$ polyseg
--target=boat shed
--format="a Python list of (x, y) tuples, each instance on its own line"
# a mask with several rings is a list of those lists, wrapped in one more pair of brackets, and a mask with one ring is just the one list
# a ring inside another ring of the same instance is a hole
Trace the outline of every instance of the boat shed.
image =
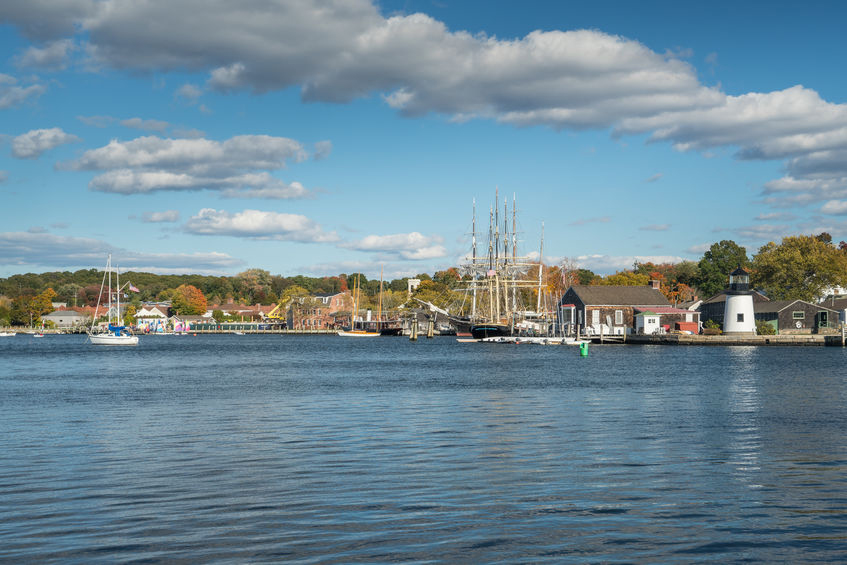
[(43, 322), (52, 322), (56, 327), (66, 329), (86, 325), (91, 321), (91, 317), (83, 313), (73, 310), (68, 309), (66, 310), (57, 310), (45, 315), (40, 316)]
[(647, 309), (655, 311), (656, 308), (670, 308), (671, 306), (666, 297), (657, 289), (651, 286), (584, 285), (573, 285), (566, 292), (560, 301), (561, 305), (574, 305), (575, 319), (565, 322), (585, 329), (588, 334), (622, 335), (634, 329), (636, 309)]
[(825, 333), (829, 330), (833, 331), (838, 327), (839, 319), (839, 314), (838, 310), (800, 300), (785, 300), (754, 303), (754, 316), (756, 321), (764, 321), (774, 327), (779, 334), (800, 334)]

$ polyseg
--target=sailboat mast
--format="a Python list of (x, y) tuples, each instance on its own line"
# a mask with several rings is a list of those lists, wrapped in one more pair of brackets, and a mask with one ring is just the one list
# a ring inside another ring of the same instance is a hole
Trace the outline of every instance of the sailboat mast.
[(382, 308), (383, 286), (383, 270), (385, 266), (381, 265), (379, 294), (378, 305), (377, 325), (377, 329), (380, 329), (380, 324), (382, 320)]
[(117, 302), (116, 321), (116, 326), (122, 326), (123, 324), (121, 315), (120, 304), (120, 294), (121, 290), (120, 286), (119, 269), (116, 269), (116, 298)]
[(477, 283), (477, 271), (476, 258), (477, 254), (476, 243), (475, 216), (475, 197), (473, 201), (472, 230), (472, 261), (471, 265), (472, 275), (472, 290), (473, 294), (472, 298), (471, 315), (472, 320), (476, 318)]
[(111, 255), (109, 255), (107, 263), (108, 275), (108, 300), (107, 323), (111, 323), (112, 315), (112, 297), (111, 274)]
[(542, 222), (542, 231), (539, 258), (538, 286), (538, 293), (536, 311), (538, 314), (540, 311), (541, 304), (542, 284), (543, 258), (544, 228), (544, 222)]
[(495, 200), (495, 214), (494, 218), (495, 230), (495, 269), (499, 269), (499, 202), (499, 189), (496, 189)]

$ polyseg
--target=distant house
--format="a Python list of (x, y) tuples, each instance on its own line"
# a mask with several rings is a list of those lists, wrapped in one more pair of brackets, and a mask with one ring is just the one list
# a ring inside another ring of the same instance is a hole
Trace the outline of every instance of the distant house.
[[(699, 333), (700, 327), (700, 312), (690, 310), (682, 308), (666, 307), (647, 307), (643, 308), (635, 308), (636, 316), (649, 313), (658, 318), (658, 330), (667, 332), (671, 330), (688, 331), (695, 333)], [(636, 333), (643, 333), (638, 331), (638, 323), (635, 324)], [(653, 333), (652, 331), (648, 332), (645, 326), (645, 333)]]
[(655, 286), (574, 285), (570, 287), (561, 300), (562, 312), (571, 319), (564, 319), (565, 325), (578, 325), (588, 333), (621, 334), (627, 333), (635, 328), (636, 309), (647, 310), (654, 310), (658, 308), (672, 308), (667, 299)]
[(149, 332), (162, 332), (167, 328), (168, 324), (169, 316), (168, 317), (170, 303), (143, 303), (135, 314), (136, 326), (140, 331)]
[(820, 306), (823, 306), (837, 311), (839, 316), (838, 322), (842, 324), (847, 324), (847, 297), (837, 297), (833, 296), (819, 303)]
[(821, 333), (828, 329), (837, 327), (840, 313), (834, 309), (800, 300), (786, 300), (784, 301), (769, 301), (754, 303), (754, 316), (757, 321), (763, 321), (768, 323), (781, 334), (800, 334)]
[[(723, 327), (724, 321), (724, 315), (727, 295), (725, 290), (704, 301), (699, 305), (700, 319), (704, 323), (711, 320)], [(769, 298), (757, 291), (751, 291), (755, 311), (756, 304), (769, 301)]]
[(340, 293), (322, 293), (306, 297), (299, 297), (292, 300), (287, 311), (287, 328), (294, 329), (314, 330), (319, 329), (332, 329), (341, 327), (343, 321), (340, 313), (345, 311), (344, 319), (349, 319), (349, 313), (352, 309), (352, 298), (350, 292)]
[(66, 310), (57, 310), (48, 314), (41, 316), (42, 322), (51, 322), (58, 328), (71, 328), (86, 325), (91, 321), (91, 316), (84, 313), (68, 309)]

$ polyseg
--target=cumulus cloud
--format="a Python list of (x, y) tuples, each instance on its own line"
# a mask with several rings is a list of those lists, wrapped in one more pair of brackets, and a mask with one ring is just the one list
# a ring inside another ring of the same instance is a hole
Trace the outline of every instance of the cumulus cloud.
[(246, 262), (226, 254), (217, 252), (177, 253), (143, 253), (115, 247), (99, 239), (62, 236), (46, 233), (16, 232), (0, 233), (0, 263), (11, 265), (29, 265), (66, 270), (82, 268), (100, 268), (105, 262), (106, 255), (111, 253), (123, 269), (178, 273), (193, 272), (211, 274), (228, 274), (243, 266)]
[(308, 156), (300, 143), (292, 139), (259, 135), (235, 136), (222, 142), (205, 139), (168, 139), (150, 136), (124, 142), (114, 140), (104, 147), (87, 151), (76, 161), (65, 166), (75, 170), (94, 170), (105, 171), (92, 179), (88, 187), (93, 190), (123, 194), (149, 193), (159, 191), (177, 191), (216, 190), (229, 197), (262, 198), (305, 198), (310, 194), (300, 183), (285, 184), (266, 171), (284, 168), (288, 162), (301, 162)]
[(64, 144), (72, 143), (81, 141), (81, 139), (74, 135), (65, 132), (59, 128), (44, 129), (32, 130), (26, 133), (16, 137), (12, 141), (12, 155), (17, 158), (22, 159), (33, 159), (37, 158), (46, 151)]
[[(847, 180), (847, 105), (826, 102), (814, 91), (799, 85), (773, 92), (730, 95), (700, 82), (693, 66), (679, 58), (691, 54), (683, 47), (667, 53), (657, 53), (637, 41), (596, 30), (534, 31), (523, 37), (503, 39), (448, 29), (445, 24), (421, 13), (385, 17), (371, 0), (319, 3), (306, 1), (270, 2), (246, 9), (239, 3), (218, 2), (212, 10), (203, 0), (129, 2), (115, 3), (104, 0), (67, 0), (57, 7), (45, 0), (3, 4), (0, 19), (17, 25), (27, 36), (42, 39), (59, 38), (75, 32), (79, 42), (87, 42), (86, 52), (97, 64), (132, 71), (186, 70), (208, 74), (206, 88), (263, 92), (299, 86), (304, 100), (340, 103), (379, 93), (386, 104), (409, 117), (437, 112), (454, 120), (490, 119), (519, 126), (543, 125), (557, 129), (613, 128), (616, 135), (647, 134), (653, 142), (669, 142), (680, 151), (736, 148), (738, 158), (787, 160), (787, 181), (795, 181), (796, 194), (769, 194), (764, 202), (773, 205), (803, 205), (840, 198), (837, 194), (803, 189), (802, 181), (830, 183)], [(0, 91), (0, 106), (21, 103), (20, 87)], [(199, 88), (185, 85), (178, 92), (185, 99), (197, 98)], [(705, 60), (714, 66), (718, 58), (711, 53)]]
[(340, 247), (361, 251), (380, 252), (389, 255), (393, 255), (406, 260), (422, 260), (439, 258), (447, 256), (447, 249), (441, 244), (443, 239), (438, 236), (425, 236), (418, 232), (384, 235), (370, 235), (358, 241), (343, 243)]
[(147, 211), (142, 214), (142, 221), (146, 223), (166, 223), (179, 221), (180, 213), (176, 210), (166, 210), (168, 211), (153, 212)]
[(236, 213), (208, 208), (204, 208), (186, 222), (184, 228), (186, 232), (198, 235), (218, 235), (263, 240), (291, 241), (305, 243), (335, 242), (339, 239), (335, 232), (326, 232), (315, 222), (305, 216), (301, 215), (255, 210), (246, 210)]
[(69, 57), (71, 53), (75, 48), (73, 41), (69, 39), (63, 39), (50, 42), (41, 47), (29, 47), (19, 56), (15, 60), (16, 65), (21, 68), (28, 68), (33, 67), (48, 70), (60, 70), (65, 68)]
[(841, 200), (830, 200), (823, 205), (821, 209), (821, 213), (832, 215), (847, 215), (847, 201)]
[(37, 98), (46, 91), (46, 87), (40, 84), (32, 84), (28, 86), (22, 86), (18, 84), (18, 80), (10, 75), (0, 73), (0, 110), (18, 106), (31, 99)]

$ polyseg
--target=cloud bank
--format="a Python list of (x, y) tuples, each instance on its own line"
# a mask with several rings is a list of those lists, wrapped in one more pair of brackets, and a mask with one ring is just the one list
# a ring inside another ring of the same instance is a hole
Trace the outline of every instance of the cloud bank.
[(163, 191), (182, 191), (215, 190), (229, 197), (286, 199), (310, 197), (310, 192), (297, 182), (288, 184), (272, 176), (268, 171), (284, 168), (288, 162), (299, 162), (307, 159), (307, 154), (300, 143), (292, 139), (262, 135), (246, 135), (231, 138), (222, 142), (205, 139), (170, 139), (153, 136), (142, 137), (126, 142), (114, 140), (104, 147), (87, 151), (77, 160), (63, 166), (76, 170), (104, 171), (92, 179), (88, 186), (91, 190), (123, 194), (136, 194)]

